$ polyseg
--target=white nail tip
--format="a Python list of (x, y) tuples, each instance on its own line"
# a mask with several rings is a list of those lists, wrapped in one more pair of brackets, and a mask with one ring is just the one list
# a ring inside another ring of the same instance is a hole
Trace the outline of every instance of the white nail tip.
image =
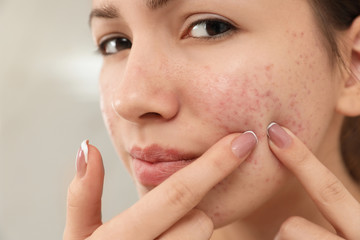
[(278, 124), (274, 122), (272, 122), (268, 125), (267, 130), (271, 128), (272, 126)]
[(267, 130), (267, 136), (270, 137), (269, 134), (269, 129), (273, 126), (277, 124), (276, 122), (272, 122), (268, 125)]
[(81, 150), (83, 151), (85, 158), (85, 162), (88, 163), (88, 146), (89, 140), (84, 140), (81, 144)]
[(242, 134), (250, 133), (253, 134), (254, 138), (255, 137), (257, 144), (258, 142), (258, 138), (254, 131), (247, 131)]

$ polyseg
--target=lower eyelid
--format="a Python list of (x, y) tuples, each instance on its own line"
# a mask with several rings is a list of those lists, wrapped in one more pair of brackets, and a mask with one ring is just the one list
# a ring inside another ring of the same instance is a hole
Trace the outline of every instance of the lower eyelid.
[(221, 34), (209, 37), (197, 38), (193, 38), (199, 41), (203, 40), (204, 41), (211, 41), (222, 40), (222, 39), (230, 37), (236, 33), (238, 31), (236, 29), (232, 29), (228, 30), (228, 31)]

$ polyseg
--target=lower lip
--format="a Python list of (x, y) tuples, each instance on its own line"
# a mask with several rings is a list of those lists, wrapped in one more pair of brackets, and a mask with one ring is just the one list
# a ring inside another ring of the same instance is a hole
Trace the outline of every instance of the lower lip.
[(147, 186), (157, 186), (173, 174), (179, 170), (190, 164), (194, 160), (186, 160), (166, 162), (158, 162), (152, 163), (144, 161), (137, 159), (133, 159), (133, 167), (134, 173), (137, 179), (142, 185)]

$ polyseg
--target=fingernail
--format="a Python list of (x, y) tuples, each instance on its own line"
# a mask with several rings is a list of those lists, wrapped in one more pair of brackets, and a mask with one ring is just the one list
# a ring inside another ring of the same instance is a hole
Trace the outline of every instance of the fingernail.
[(270, 123), (267, 129), (267, 134), (269, 138), (277, 147), (282, 148), (286, 148), (290, 146), (292, 142), (292, 139), (288, 133), (280, 126), (277, 123), (273, 122), (271, 123)]
[(87, 164), (88, 162), (88, 146), (89, 140), (84, 140), (81, 144), (81, 148), (84, 153), (85, 161)]
[(76, 160), (76, 171), (79, 177), (85, 176), (88, 159), (88, 140), (86, 140), (82, 142), (80, 148), (79, 148)]
[(255, 147), (258, 142), (258, 139), (256, 135), (253, 131), (249, 131), (245, 132), (235, 139), (233, 140), (232, 145), (232, 150), (235, 155), (240, 158), (242, 158), (248, 155), (253, 148)]

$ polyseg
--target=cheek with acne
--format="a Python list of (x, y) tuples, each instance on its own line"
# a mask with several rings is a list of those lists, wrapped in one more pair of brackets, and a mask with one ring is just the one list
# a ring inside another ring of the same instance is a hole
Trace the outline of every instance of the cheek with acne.
[(273, 76), (272, 72), (273, 64), (265, 65), (263, 72), (253, 71), (257, 73), (239, 73), (217, 75), (213, 74), (208, 75), (208, 80), (206, 85), (201, 85), (201, 89), (197, 89), (198, 93), (193, 95), (198, 97), (197, 103), (203, 104), (204, 114), (208, 115), (207, 119), (214, 121), (217, 127), (224, 129), (228, 132), (232, 132), (241, 130), (256, 129), (260, 130), (266, 128), (264, 120), (273, 109), (278, 109), (282, 107), (282, 103), (276, 93), (271, 87)]
[(308, 128), (310, 122), (306, 121), (307, 117), (303, 114), (304, 108), (303, 100), (312, 94), (311, 87), (306, 82), (313, 82), (295, 80), (294, 74), (275, 74), (280, 71), (271, 63), (245, 71), (235, 71), (231, 73), (216, 74), (208, 68), (202, 74), (193, 85), (196, 86), (192, 93), (196, 100), (194, 102), (199, 105), (197, 108), (203, 110), (199, 116), (205, 119), (223, 133), (238, 132), (240, 131), (253, 130), (257, 133), (260, 140), (266, 138), (266, 127), (272, 121), (276, 121), (289, 128), (297, 135), (301, 136), (306, 141), (310, 131)]

